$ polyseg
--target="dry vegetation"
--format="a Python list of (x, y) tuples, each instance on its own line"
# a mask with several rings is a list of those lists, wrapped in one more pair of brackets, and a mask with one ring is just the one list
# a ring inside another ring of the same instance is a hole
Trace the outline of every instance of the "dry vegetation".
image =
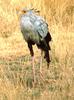
[[(0, 0), (0, 100), (74, 100), (74, 47), (73, 49), (74, 45), (74, 0)], [(31, 8), (35, 8), (39, 10), (40, 10), (40, 15), (46, 18), (47, 23), (48, 21), (49, 26), (49, 30), (52, 36), (52, 41), (50, 44), (52, 49), (50, 53), (51, 57), (51, 62), (49, 70), (46, 70), (46, 63), (44, 59), (43, 64), (43, 75), (44, 79), (40, 76), (38, 71), (39, 69), (39, 51), (35, 46), (34, 48), (36, 59), (36, 71), (37, 83), (35, 88), (31, 88), (32, 86), (32, 82), (33, 78), (32, 73), (31, 58), (26, 44), (23, 39), (22, 35), (20, 31), (18, 18), (16, 14), (16, 8), (19, 9), (23, 8), (24, 7)]]

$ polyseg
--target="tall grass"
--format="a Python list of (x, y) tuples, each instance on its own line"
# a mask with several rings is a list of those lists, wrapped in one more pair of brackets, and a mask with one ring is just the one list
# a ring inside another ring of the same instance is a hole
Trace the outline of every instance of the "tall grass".
[[(74, 48), (73, 49), (74, 43), (74, 1), (72, 0), (20, 0), (22, 1), (17, 0), (13, 1), (15, 0), (0, 0), (0, 100), (74, 100), (74, 74)], [(34, 46), (34, 50), (36, 59), (35, 61), (36, 73), (36, 79), (37, 79), (35, 88), (32, 87), (33, 79), (31, 62), (31, 58), (29, 54), (29, 49), (28, 51), (27, 45), (23, 39), (22, 35), (20, 31), (19, 22), (18, 18), (16, 14), (16, 9), (20, 9), (24, 7), (31, 8), (35, 8), (39, 10), (40, 10), (40, 15), (44, 17), (46, 20), (49, 26), (49, 30), (51, 34), (52, 38), (52, 42), (50, 43), (51, 47), (50, 55), (51, 57), (51, 61), (49, 70), (46, 69), (46, 63), (44, 59), (43, 62), (43, 77), (40, 76), (39, 71), (39, 57), (40, 53), (36, 46)]]

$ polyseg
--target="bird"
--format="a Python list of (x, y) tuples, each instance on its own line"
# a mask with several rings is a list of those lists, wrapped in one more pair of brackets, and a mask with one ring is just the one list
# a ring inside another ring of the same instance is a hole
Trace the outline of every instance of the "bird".
[(52, 39), (51, 35), (48, 28), (48, 25), (44, 18), (37, 13), (41, 12), (35, 9), (26, 9), (24, 8), (20, 10), (21, 13), (19, 21), (20, 23), (20, 28), (21, 32), (23, 35), (24, 40), (26, 41), (30, 52), (30, 54), (32, 58), (32, 66), (34, 79), (34, 83), (36, 82), (35, 69), (35, 65), (34, 60), (35, 62), (34, 54), (33, 45), (37, 44), (36, 45), (38, 48), (39, 49), (41, 50), (40, 67), (40, 71), (42, 74), (42, 61), (43, 51), (44, 53), (44, 57), (46, 60), (47, 64), (47, 68), (49, 68), (50, 58), (49, 54), (49, 50), (51, 50), (51, 48), (49, 44), (49, 43)]

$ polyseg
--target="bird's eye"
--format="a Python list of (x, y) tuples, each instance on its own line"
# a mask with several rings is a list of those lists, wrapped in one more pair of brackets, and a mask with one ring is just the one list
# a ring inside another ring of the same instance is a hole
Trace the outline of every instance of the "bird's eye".
[(23, 10), (23, 13), (25, 13), (27, 12)]

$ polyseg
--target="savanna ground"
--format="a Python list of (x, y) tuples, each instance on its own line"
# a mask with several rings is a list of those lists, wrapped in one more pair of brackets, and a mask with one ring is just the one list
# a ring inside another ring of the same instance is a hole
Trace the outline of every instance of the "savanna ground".
[[(0, 0), (0, 100), (74, 100), (74, 47), (73, 49), (74, 45), (74, 0), (14, 0)], [(51, 47), (50, 55), (51, 57), (51, 61), (49, 69), (47, 70), (45, 61), (43, 58), (43, 64), (42, 68), (43, 76), (40, 75), (39, 70), (40, 51), (38, 50), (36, 46), (34, 46), (35, 58), (36, 78), (36, 82), (35, 87), (34, 89), (32, 85), (33, 80), (32, 67), (31, 61), (31, 57), (29, 53), (29, 51), (20, 31), (18, 18), (16, 14), (16, 9), (20, 9), (24, 7), (31, 8), (35, 8), (39, 10), (40, 10), (40, 15), (46, 18), (46, 22), (47, 21), (49, 26), (49, 30), (51, 34), (52, 38), (52, 42), (50, 43)]]

